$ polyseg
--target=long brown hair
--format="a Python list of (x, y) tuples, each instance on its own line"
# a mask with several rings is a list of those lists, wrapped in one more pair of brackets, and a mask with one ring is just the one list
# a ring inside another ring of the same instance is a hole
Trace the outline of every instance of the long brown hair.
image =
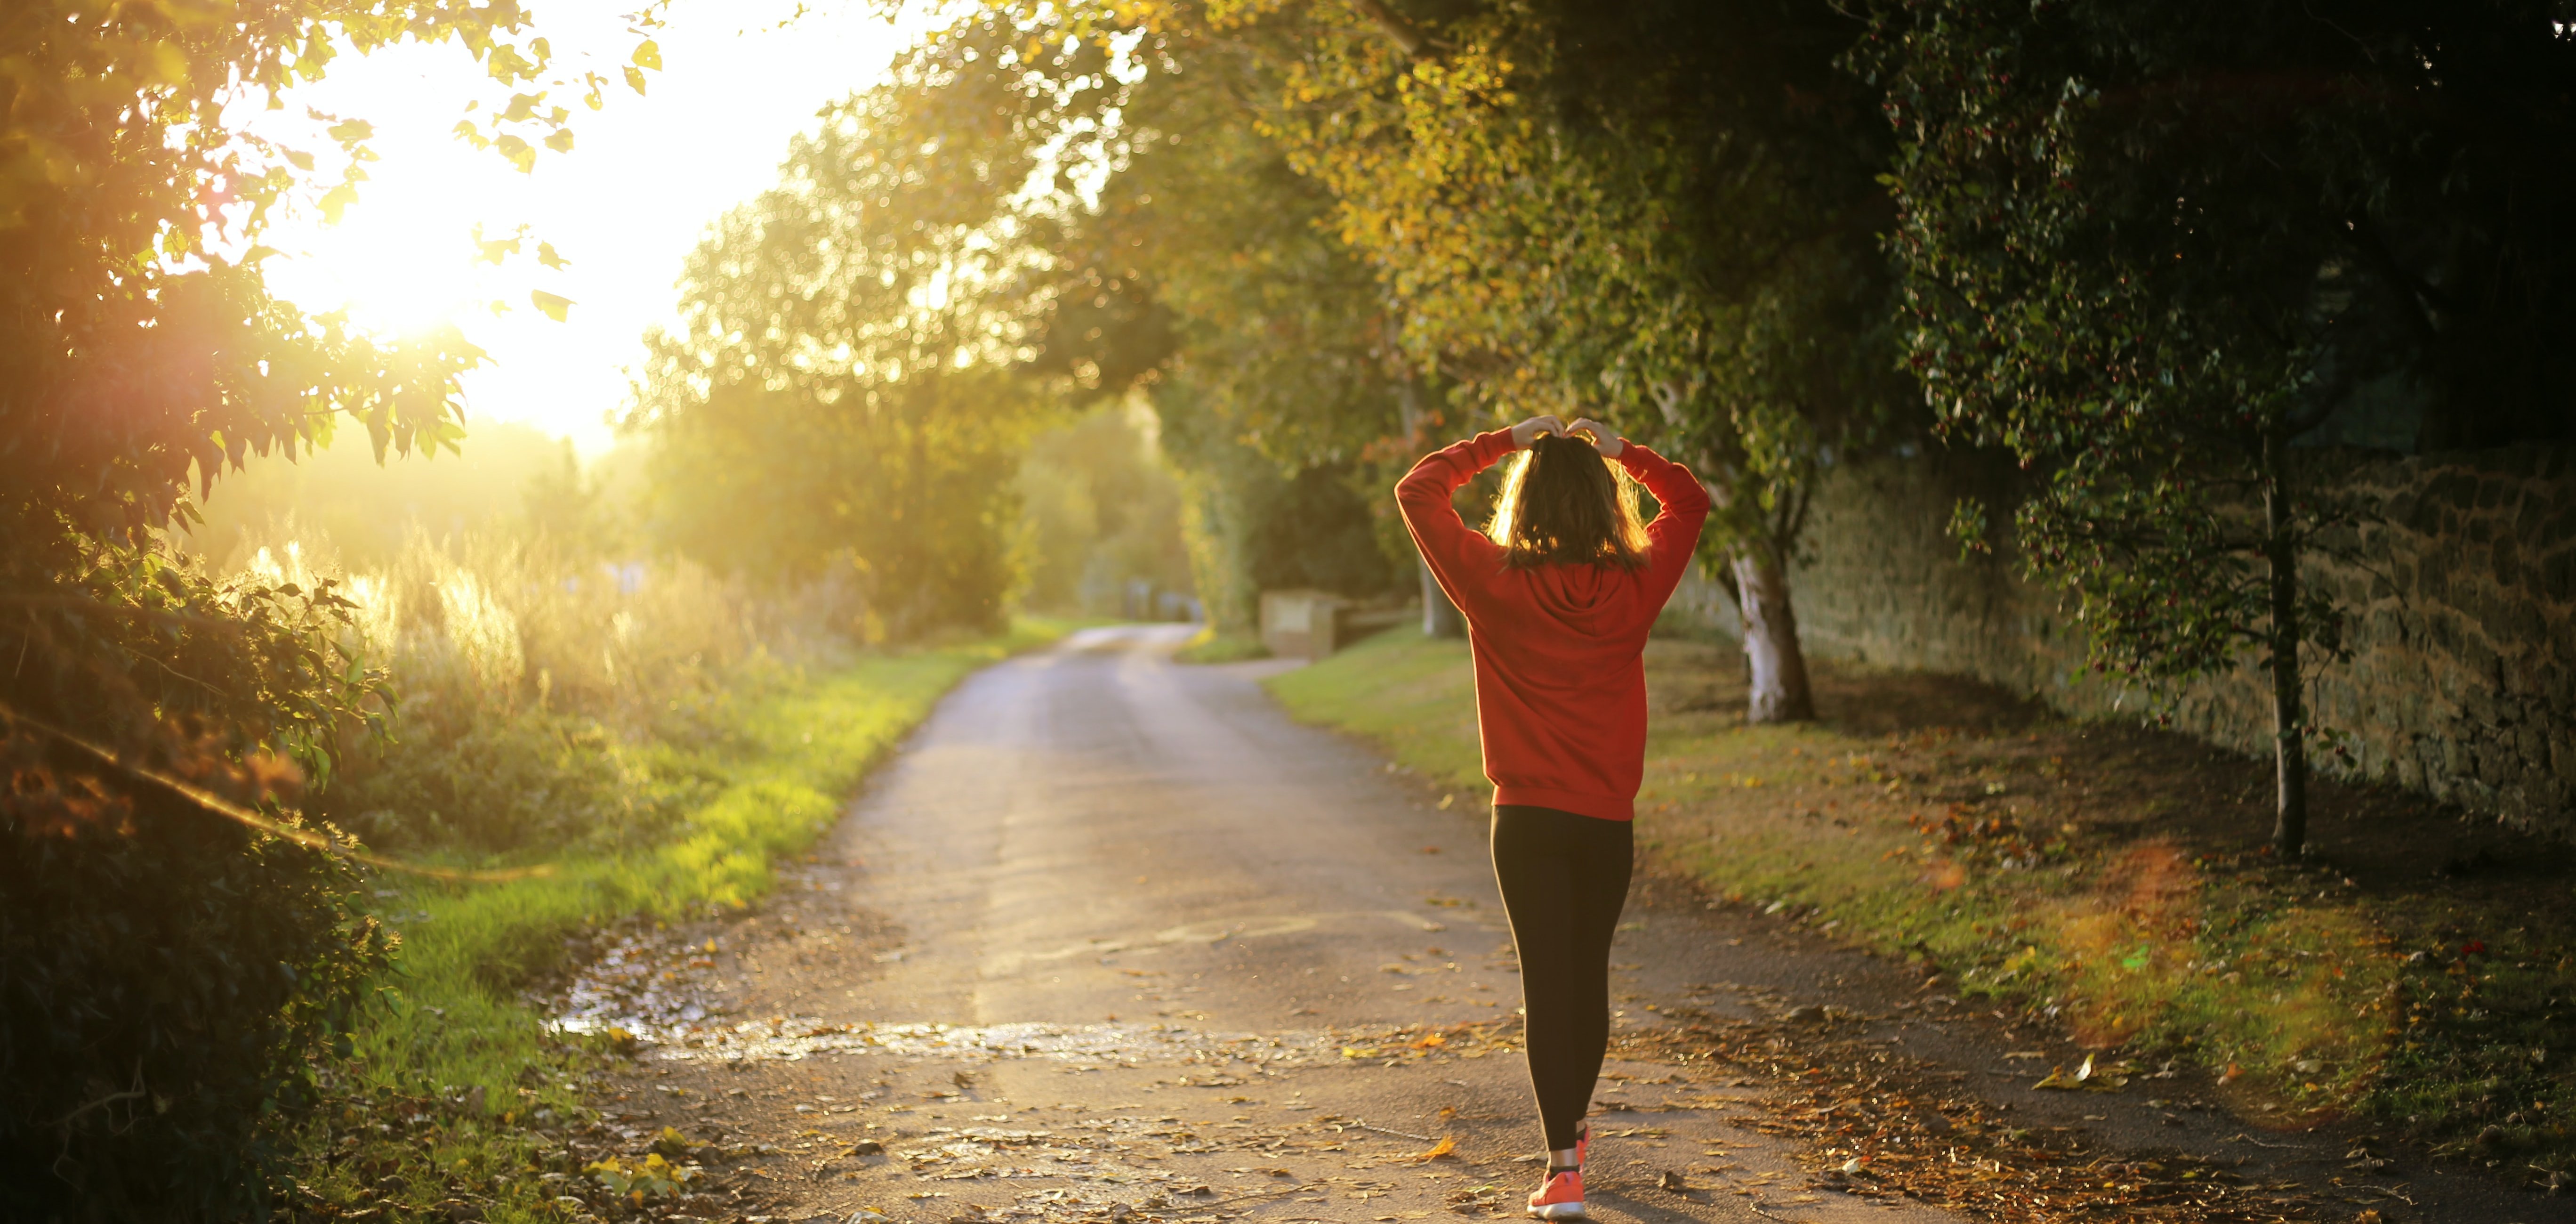
[(1551, 564), (1597, 564), (1635, 571), (1646, 564), (1646, 539), (1633, 482), (1612, 469), (1593, 444), (1577, 438), (1543, 435), (1509, 465), (1487, 535), (1506, 550), (1505, 565), (1512, 568), (1531, 568)]

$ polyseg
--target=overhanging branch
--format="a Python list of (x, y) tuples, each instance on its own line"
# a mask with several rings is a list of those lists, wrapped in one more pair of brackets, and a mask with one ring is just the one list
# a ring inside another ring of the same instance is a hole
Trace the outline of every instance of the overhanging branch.
[(165, 771), (130, 759), (124, 754), (70, 731), (0, 704), (0, 722), (20, 726), (55, 739), (132, 778), (148, 782), (202, 810), (302, 846), (365, 865), (401, 873), (462, 882), (499, 882), (553, 875), (553, 864), (497, 870), (464, 870), (414, 864), (375, 855), (338, 842), (308, 828), (289, 825)]

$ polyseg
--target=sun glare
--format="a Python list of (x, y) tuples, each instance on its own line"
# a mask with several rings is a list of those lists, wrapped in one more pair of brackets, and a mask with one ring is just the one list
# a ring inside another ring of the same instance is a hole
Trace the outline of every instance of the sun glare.
[[(877, 80), (896, 47), (922, 30), (920, 13), (890, 26), (862, 1), (729, 0), (675, 5), (656, 36), (664, 66), (641, 97), (615, 84), (598, 112), (586, 108), (577, 85), (549, 89), (543, 105), (571, 108), (574, 148), (540, 155), (531, 174), (452, 135), (481, 89), (479, 67), (457, 47), (397, 47), (336, 62), (328, 78), (291, 96), (264, 133), (306, 151), (329, 151), (306, 107), (370, 122), (377, 159), (336, 225), (303, 208), (265, 236), (281, 256), (266, 264), (272, 290), (311, 311), (344, 310), (356, 326), (383, 334), (416, 334), (453, 325), (489, 356), (464, 382), (468, 409), (477, 416), (530, 423), (595, 452), (613, 439), (604, 419), (622, 408), (646, 330), (669, 320), (677, 304), (672, 285), (689, 250), (724, 210), (772, 185), (791, 137), (812, 125), (817, 108)], [(626, 20), (632, 0), (560, 0), (545, 7), (545, 27), (568, 81), (595, 67), (615, 81), (638, 36)], [(534, 302), (539, 293), (571, 304), (559, 321)], [(480, 244), (521, 238), (507, 253)], [(539, 260), (539, 243), (551, 245), (556, 261)]]
[(518, 298), (521, 304), (545, 272), (525, 258), (508, 265), (482, 259), (477, 234), (497, 226), (506, 238), (522, 223), (537, 185), (491, 156), (463, 145), (449, 133), (472, 87), (457, 80), (450, 49), (403, 47), (354, 62), (313, 93), (332, 111), (365, 116), (376, 129), (367, 180), (336, 224), (309, 213), (292, 218), (270, 238), (282, 256), (269, 266), (271, 282), (284, 296), (312, 310), (343, 310), (359, 328), (384, 334), (416, 334), (447, 327), (488, 332), (493, 303)]
[(489, 268), (477, 266), (474, 248), (451, 231), (430, 201), (393, 196), (326, 231), (295, 262), (302, 265), (293, 279), (312, 296), (304, 303), (320, 309), (343, 309), (359, 327), (382, 333), (415, 335), (451, 326), (462, 326), (505, 292)]

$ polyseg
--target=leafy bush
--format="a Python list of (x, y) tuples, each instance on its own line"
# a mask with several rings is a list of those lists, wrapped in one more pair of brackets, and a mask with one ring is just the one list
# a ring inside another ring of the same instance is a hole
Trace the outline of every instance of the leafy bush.
[(45, 531), (0, 513), (0, 596), (15, 606), (0, 627), (0, 649), (17, 661), (0, 682), (0, 1016), (0, 1216), (44, 1219), (227, 1218), (255, 1208), (273, 1119), (295, 1112), (308, 1098), (305, 1052), (344, 1027), (361, 980), (384, 962), (387, 937), (351, 908), (352, 872), (333, 856), (225, 818), (223, 810), (319, 841), (275, 812), (313, 777), (328, 779), (339, 739), (362, 735), (382, 677), (339, 649), (349, 610), (328, 585), (216, 580), (201, 568), (132, 546)]
[[(257, 1212), (264, 1179), (250, 1173), (280, 1157), (271, 1123), (310, 1101), (309, 1050), (346, 1049), (351, 1016), (365, 980), (388, 962), (389, 934), (353, 906), (354, 872), (341, 860), (211, 816), (186, 801), (138, 790), (124, 800), (119, 828), (35, 828), (18, 803), (0, 809), (0, 1019), (0, 1215), (12, 1219), (106, 1220), (237, 1217)], [(30, 736), (7, 741), (8, 766), (21, 778), (62, 750)]]

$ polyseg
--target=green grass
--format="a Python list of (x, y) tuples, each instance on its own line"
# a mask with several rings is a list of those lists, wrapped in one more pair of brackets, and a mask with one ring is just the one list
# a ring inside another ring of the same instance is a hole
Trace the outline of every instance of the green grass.
[(1203, 664), (1234, 662), (1269, 657), (1269, 651), (1256, 635), (1247, 633), (1219, 633), (1209, 626), (1196, 634), (1175, 653), (1175, 660), (1182, 663)]
[[(2223, 1101), (2257, 1123), (2285, 1126), (2350, 1115), (2380, 1118), (2445, 1154), (2517, 1174), (2563, 1169), (2576, 1151), (2576, 1084), (2564, 1014), (2576, 1008), (2576, 918), (2563, 877), (2519, 887), (2429, 882), (2423, 855), (2397, 843), (2378, 873), (2324, 862), (2283, 865), (2259, 849), (2262, 766), (2126, 729), (2021, 719), (2006, 729), (1956, 730), (1918, 708), (1913, 725), (1865, 733), (1824, 724), (1750, 728), (1722, 697), (1740, 678), (1719, 646), (1657, 641), (1647, 653), (1654, 714), (1639, 805), (1641, 845), (1725, 899), (1821, 927), (1851, 943), (1939, 974), (1958, 993), (2012, 1003), (2144, 1073), (2168, 1060), (2207, 1071)], [(1297, 718), (1370, 736), (1398, 760), (1464, 793), (1483, 791), (1466, 646), (1392, 632), (1267, 683)], [(1835, 669), (1819, 668), (1855, 712), (1923, 702), (1938, 686), (1926, 677)], [(2447, 823), (2418, 811), (2386, 817), (2437, 831)]]
[[(403, 936), (396, 973), (382, 985), (348, 1057), (333, 1067), (332, 1107), (305, 1138), (301, 1194), (343, 1209), (382, 1206), (396, 1219), (452, 1199), (479, 1206), (491, 1224), (567, 1219), (545, 1174), (577, 1177), (552, 1131), (580, 1113), (583, 1074), (595, 1061), (598, 1046), (553, 1035), (520, 992), (566, 964), (567, 941), (595, 927), (638, 915), (674, 920), (749, 903), (768, 889), (775, 858), (802, 851), (835, 820), (845, 799), (950, 687), (970, 672), (1064, 633), (1067, 623), (1031, 620), (1001, 638), (870, 657), (843, 668), (775, 686), (742, 705), (710, 747), (664, 749), (699, 753), (722, 784), (665, 842), (641, 851), (557, 862), (546, 876), (488, 884), (421, 883), (383, 890), (380, 909)], [(390, 1175), (409, 1184), (389, 1195), (375, 1189)]]

